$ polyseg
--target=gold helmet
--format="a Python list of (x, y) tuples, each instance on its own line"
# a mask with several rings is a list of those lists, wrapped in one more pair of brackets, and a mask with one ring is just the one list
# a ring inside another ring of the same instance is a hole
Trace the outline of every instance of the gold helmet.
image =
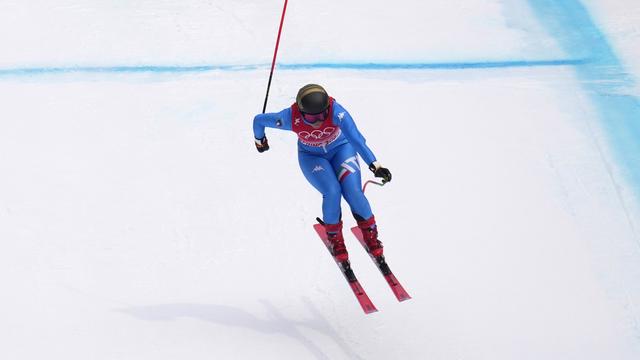
[(329, 97), (326, 91), (322, 86), (315, 84), (308, 84), (299, 89), (296, 99), (296, 102), (301, 112), (308, 114), (319, 114), (326, 110), (329, 106)]

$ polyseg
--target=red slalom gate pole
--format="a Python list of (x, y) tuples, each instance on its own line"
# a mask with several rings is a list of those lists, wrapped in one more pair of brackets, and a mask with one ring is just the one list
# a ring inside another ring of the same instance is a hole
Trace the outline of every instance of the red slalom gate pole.
[(285, 0), (281, 18), (277, 38), (271, 68), (268, 84), (266, 92), (265, 99), (262, 111), (263, 115), (265, 113), (267, 104), (270, 87), (274, 71), (277, 54), (282, 30), (284, 18), (285, 16), (288, 0)]

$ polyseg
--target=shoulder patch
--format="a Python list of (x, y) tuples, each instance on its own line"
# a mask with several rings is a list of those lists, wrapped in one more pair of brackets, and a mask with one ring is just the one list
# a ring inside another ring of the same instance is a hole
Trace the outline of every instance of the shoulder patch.
[(340, 120), (342, 120), (344, 118), (345, 114), (344, 110), (343, 112), (338, 113), (338, 115), (337, 115)]

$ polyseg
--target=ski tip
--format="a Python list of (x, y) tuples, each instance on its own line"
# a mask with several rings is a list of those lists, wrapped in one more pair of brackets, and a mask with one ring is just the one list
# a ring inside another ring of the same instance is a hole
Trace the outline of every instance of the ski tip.
[(392, 290), (395, 296), (399, 302), (401, 302), (412, 299), (412, 297), (399, 285), (397, 286), (392, 287)]
[(314, 224), (313, 227), (314, 229), (321, 238), (324, 236), (326, 236), (324, 228), (324, 226), (320, 224)]
[(374, 307), (370, 309), (364, 309), (365, 314), (367, 315), (372, 314), (378, 312), (378, 309)]
[(371, 300), (367, 297), (365, 298), (360, 298), (358, 299), (363, 310), (367, 315), (373, 313), (378, 312), (378, 310)]
[(396, 287), (393, 287), (392, 290), (395, 296), (399, 302), (401, 302), (412, 299), (412, 297), (400, 286)]

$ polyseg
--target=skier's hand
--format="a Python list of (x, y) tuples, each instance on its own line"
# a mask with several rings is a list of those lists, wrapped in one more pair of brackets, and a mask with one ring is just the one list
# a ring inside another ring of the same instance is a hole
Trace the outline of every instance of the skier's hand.
[(369, 165), (369, 169), (374, 173), (375, 177), (383, 178), (383, 183), (390, 182), (392, 178), (391, 172), (387, 169), (388, 168), (383, 167), (379, 164), (377, 162), (373, 162), (373, 163)]
[(258, 152), (262, 153), (268, 150), (269, 150), (269, 145), (266, 136), (261, 139), (255, 139), (255, 144)]

